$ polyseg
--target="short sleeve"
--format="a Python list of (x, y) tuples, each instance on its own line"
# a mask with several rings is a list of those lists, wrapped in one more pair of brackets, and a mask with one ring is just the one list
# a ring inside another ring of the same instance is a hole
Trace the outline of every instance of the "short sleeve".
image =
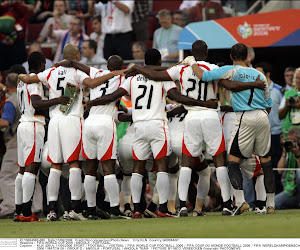
[(11, 125), (12, 125), (16, 114), (16, 110), (13, 104), (11, 103), (13, 102), (8, 101), (4, 104), (3, 111), (1, 119), (8, 121), (10, 124)]
[(83, 82), (86, 78), (90, 78), (87, 74), (79, 70), (77, 70), (77, 82), (81, 84), (83, 83)]
[(46, 70), (37, 74), (37, 76), (40, 82), (41, 82), (45, 85), (48, 85), (48, 81), (51, 75), (51, 72), (56, 68), (50, 68)]
[(27, 88), (30, 95), (30, 96), (35, 95), (37, 95), (41, 97), (43, 96), (43, 88), (41, 84), (39, 83), (35, 84), (28, 84)]
[(284, 98), (286, 97), (282, 98), (279, 108), (279, 109), (283, 109), (285, 107), (286, 103), (286, 98)]
[(173, 67), (167, 70), (166, 71), (172, 80), (174, 81), (178, 80), (179, 82), (180, 78), (180, 70), (182, 66), (173, 66)]
[(162, 82), (163, 84), (164, 89), (167, 93), (170, 89), (176, 88), (177, 88), (177, 87), (174, 82), (170, 81), (166, 81)]
[(133, 80), (134, 76), (129, 78), (128, 78), (121, 84), (119, 88), (124, 88), (122, 89), (126, 90), (126, 91), (130, 96), (131, 90), (131, 81)]

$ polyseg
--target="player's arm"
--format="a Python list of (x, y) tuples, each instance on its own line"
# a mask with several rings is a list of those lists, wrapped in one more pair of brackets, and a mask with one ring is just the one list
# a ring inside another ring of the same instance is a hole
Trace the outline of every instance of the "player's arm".
[(33, 95), (31, 96), (32, 106), (37, 110), (41, 110), (50, 108), (52, 106), (60, 104), (67, 105), (70, 99), (70, 98), (66, 96), (60, 96), (60, 97), (48, 100), (41, 100), (43, 99), (39, 96), (37, 95)]
[(115, 92), (112, 93), (101, 97), (93, 100), (88, 101), (87, 103), (87, 107), (88, 111), (92, 106), (104, 105), (116, 100), (127, 94), (127, 92), (126, 90), (122, 88), (118, 88)]
[(187, 110), (182, 106), (178, 106), (176, 107), (171, 110), (167, 112), (167, 118), (171, 118), (177, 116), (175, 115), (179, 115), (185, 112)]
[(40, 82), (39, 77), (38, 79), (37, 75), (21, 74), (19, 76), (19, 80), (20, 80), (25, 83), (29, 84), (38, 83)]
[(142, 74), (148, 78), (155, 81), (172, 81), (172, 80), (166, 71), (157, 71), (153, 70), (148, 67), (141, 67), (137, 65), (133, 65), (129, 70), (128, 68), (125, 72), (126, 74), (126, 78), (128, 78), (130, 76), (138, 74)]
[(122, 75), (123, 75), (125, 70), (118, 70), (116, 71), (111, 72), (108, 74), (104, 75), (100, 77), (97, 77), (93, 79), (89, 78), (84, 79), (83, 84), (88, 87), (90, 88), (94, 88), (102, 84), (103, 84), (115, 76)]
[(129, 14), (130, 12), (130, 8), (126, 5), (118, 1), (114, 1), (114, 4), (115, 6), (126, 14)]
[(231, 90), (229, 91), (237, 92), (249, 89), (256, 88), (263, 90), (265, 89), (265, 83), (261, 80), (259, 74), (255, 82), (248, 82), (232, 81), (224, 79), (220, 79), (218, 83), (218, 84), (226, 89)]
[(58, 67), (60, 66), (70, 68), (75, 68), (84, 72), (88, 75), (90, 74), (90, 67), (87, 66), (87, 65), (71, 60), (63, 60), (59, 62), (58, 62), (53, 66)]
[(118, 120), (121, 122), (130, 122), (134, 121), (132, 119), (132, 114), (128, 114), (121, 112), (119, 112), (118, 115)]
[(207, 101), (196, 100), (192, 98), (185, 96), (181, 95), (177, 90), (178, 89), (174, 88), (168, 91), (168, 95), (173, 99), (178, 102), (186, 105), (195, 106), (199, 106), (216, 109), (218, 106), (217, 100), (215, 99), (211, 99)]
[(220, 105), (220, 110), (224, 112), (234, 112), (233, 107), (230, 105), (222, 105), (221, 107)]

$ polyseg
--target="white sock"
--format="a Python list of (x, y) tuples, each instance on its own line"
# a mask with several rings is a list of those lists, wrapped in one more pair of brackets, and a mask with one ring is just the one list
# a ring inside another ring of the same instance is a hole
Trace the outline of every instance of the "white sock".
[(266, 204), (267, 208), (270, 207), (275, 208), (275, 203), (274, 199), (275, 193), (266, 193), (267, 201), (266, 199)]
[(90, 207), (95, 207), (96, 205), (96, 177), (94, 176), (89, 175), (85, 175), (84, 186), (85, 193), (85, 197), (87, 201), (87, 206)]
[(177, 184), (178, 176), (176, 172), (175, 174), (169, 173), (169, 189), (168, 200), (174, 200), (176, 199), (177, 189)]
[(211, 172), (210, 167), (207, 167), (207, 168), (201, 171), (197, 172), (199, 178), (197, 186), (197, 198), (204, 199), (207, 197), (209, 191), (210, 185), (210, 178)]
[(130, 189), (131, 181), (131, 176), (125, 176), (124, 174), (122, 184), (121, 183), (121, 188), (123, 196), (124, 204), (131, 203), (131, 187)]
[(23, 194), (22, 183), (23, 175), (19, 173), (18, 174), (15, 180), (15, 204), (18, 205), (22, 205), (23, 203)]
[(157, 175), (157, 180), (156, 185), (159, 197), (159, 204), (163, 204), (167, 202), (168, 198), (169, 190), (169, 177), (167, 172), (158, 172)]
[(115, 174), (112, 174), (104, 176), (104, 186), (108, 194), (110, 202), (110, 207), (114, 207), (118, 206), (120, 202), (119, 197), (119, 186), (117, 181), (116, 176)]
[(264, 182), (264, 175), (259, 175), (261, 176), (257, 176), (255, 187), (256, 193), (256, 199), (261, 201), (265, 201), (266, 199), (266, 192)]
[(216, 174), (217, 180), (220, 186), (221, 190), (221, 194), (223, 201), (224, 202), (228, 201), (231, 197), (231, 186), (228, 174), (228, 170), (227, 167), (223, 166), (216, 168)]
[(82, 183), (81, 172), (82, 172), (80, 168), (70, 168), (69, 171), (69, 187), (71, 194), (71, 200), (81, 200), (82, 195), (82, 191), (81, 186), (82, 188)]
[(36, 175), (28, 172), (25, 172), (23, 178), (22, 184), (23, 190), (23, 203), (26, 203), (30, 201), (30, 200), (33, 196), (34, 191), (36, 182)]
[(236, 206), (240, 206), (244, 201), (245, 203), (244, 192), (243, 190), (238, 190), (234, 189), (235, 203)]
[(106, 190), (105, 191), (105, 197), (104, 201), (106, 202), (110, 202), (108, 194)]
[(131, 187), (132, 199), (133, 203), (140, 203), (142, 189), (143, 183), (142, 178), (143, 180), (143, 175), (137, 173), (133, 173), (131, 179)]
[(50, 172), (48, 179), (48, 186), (47, 184), (48, 190), (48, 201), (57, 201), (58, 199), (59, 190), (60, 186), (60, 179), (62, 171), (52, 168), (51, 167)]
[(189, 186), (191, 179), (191, 175), (192, 171), (190, 168), (186, 167), (181, 167), (179, 176), (178, 185), (178, 189), (179, 199), (182, 201), (186, 201), (187, 199)]
[(159, 204), (159, 196), (157, 191), (156, 184), (153, 191), (152, 202), (158, 206)]

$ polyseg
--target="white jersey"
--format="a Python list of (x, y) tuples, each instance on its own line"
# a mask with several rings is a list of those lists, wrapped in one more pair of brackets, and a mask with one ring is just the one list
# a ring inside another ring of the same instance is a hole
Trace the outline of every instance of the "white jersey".
[[(199, 79), (195, 74), (192, 69), (189, 65), (178, 65), (166, 70), (172, 80), (175, 81), (177, 80), (180, 81), (181, 87), (181, 93), (184, 95), (192, 98), (198, 100), (206, 101), (210, 99), (216, 99), (217, 95), (217, 83), (213, 81), (209, 82), (205, 82)], [(197, 63), (200, 68), (206, 71), (209, 71), (213, 69), (219, 68), (217, 65), (211, 64), (204, 61), (198, 61)], [(197, 106), (190, 106), (184, 105), (185, 109), (190, 110), (206, 110), (209, 108)]]
[(165, 110), (166, 102), (165, 98), (167, 93), (170, 89), (176, 88), (175, 83), (170, 81), (168, 82), (156, 82), (147, 78), (140, 74), (135, 76), (128, 78), (126, 80), (120, 87), (127, 91), (131, 97), (132, 105), (132, 116), (133, 122), (149, 120), (162, 120), (167, 121)]
[[(110, 94), (117, 90), (120, 85), (125, 79), (125, 78), (126, 77), (118, 75), (120, 76), (115, 76), (103, 84), (93, 89), (90, 89), (90, 100), (93, 100), (108, 94)], [(115, 118), (117, 112), (117, 108), (116, 106), (117, 100), (112, 102), (105, 105), (103, 105), (93, 106), (90, 111), (90, 114), (95, 115), (110, 115)], [(108, 70), (101, 70), (91, 67), (90, 68), (90, 76), (92, 79), (106, 75), (110, 73), (112, 72)]]
[[(49, 85), (49, 99), (57, 98), (64, 95), (67, 83), (77, 86), (80, 90), (78, 98), (74, 103), (68, 116), (74, 116), (83, 117), (83, 107), (82, 103), (83, 95), (83, 85), (82, 83), (84, 79), (89, 78), (89, 76), (83, 72), (79, 70), (72, 68), (67, 68), (60, 66), (55, 68), (51, 68), (42, 72), (37, 75), (40, 81), (44, 84)], [(57, 115), (63, 115), (62, 111), (60, 111), (60, 104), (55, 106), (50, 107), (50, 118)]]
[[(44, 115), (40, 115), (43, 113), (36, 111), (32, 105), (31, 98), (31, 96), (36, 95), (40, 96), (43, 100), (44, 98), (44, 92), (43, 87), (41, 83), (33, 84), (27, 84), (21, 81), (20, 81), (17, 87), (17, 89), (18, 103), (21, 115), (20, 122), (38, 122), (44, 125), (45, 123), (45, 119)], [(29, 74), (32, 75), (36, 75), (34, 74)]]

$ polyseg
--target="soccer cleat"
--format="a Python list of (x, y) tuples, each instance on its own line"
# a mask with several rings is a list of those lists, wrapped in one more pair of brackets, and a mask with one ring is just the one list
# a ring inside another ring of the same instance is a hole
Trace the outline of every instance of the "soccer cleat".
[(273, 207), (268, 207), (267, 210), (267, 214), (275, 214), (275, 208)]
[(182, 207), (178, 213), (178, 216), (181, 217), (188, 217), (188, 211), (186, 207)]
[(137, 211), (133, 214), (132, 218), (135, 219), (142, 219), (142, 214), (138, 211)]
[(69, 212), (68, 211), (64, 211), (63, 217), (63, 221), (67, 221), (70, 220)]
[(205, 213), (201, 211), (199, 212), (195, 210), (192, 212), (192, 216), (195, 217), (202, 216), (202, 217), (207, 215)]
[(59, 219), (56, 213), (55, 213), (52, 209), (48, 215), (47, 214), (47, 219), (45, 220), (50, 221), (59, 221)]
[(147, 218), (157, 218), (157, 212), (153, 212), (148, 209), (147, 208), (144, 212), (144, 217)]
[(255, 207), (255, 214), (266, 214), (267, 212), (265, 205), (261, 210), (259, 207)]
[(104, 219), (110, 219), (110, 214), (104, 210), (100, 208), (97, 210), (97, 214), (99, 218)]
[(239, 206), (234, 208), (232, 215), (233, 216), (240, 215), (244, 212), (249, 211), (250, 207), (248, 203), (244, 202)]
[(120, 215), (111, 214), (110, 217), (110, 219), (114, 219), (112, 220), (119, 219), (131, 219), (131, 217), (128, 217)]
[(21, 221), (20, 218), (22, 216), (16, 213), (14, 213), (14, 216), (13, 221), (16, 222), (20, 222)]
[(222, 211), (222, 215), (225, 216), (231, 216), (233, 214), (233, 210), (231, 210), (227, 208), (224, 207)]
[(97, 220), (100, 218), (98, 216), (94, 215), (88, 215), (87, 220)]
[(34, 214), (31, 215), (27, 217), (23, 216), (20, 216), (20, 221), (25, 222), (42, 222), (42, 220), (41, 220)]
[(86, 221), (88, 219), (86, 218), (81, 214), (83, 213), (77, 213), (73, 210), (72, 209), (69, 213), (70, 220), (82, 221)]
[(164, 213), (160, 211), (158, 211), (157, 214), (157, 218), (172, 218), (177, 217), (168, 212)]
[(124, 215), (127, 217), (132, 217), (133, 215), (132, 211), (130, 210), (126, 210), (125, 212), (124, 210)]

